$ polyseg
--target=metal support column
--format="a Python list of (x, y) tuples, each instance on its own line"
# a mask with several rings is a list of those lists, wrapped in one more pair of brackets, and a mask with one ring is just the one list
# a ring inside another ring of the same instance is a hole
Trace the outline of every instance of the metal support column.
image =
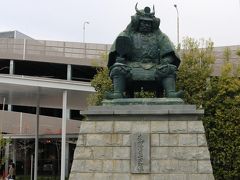
[(33, 168), (34, 158), (32, 154), (31, 157), (31, 169), (30, 180), (33, 180)]
[(12, 75), (14, 74), (14, 60), (10, 60), (9, 74)]
[[(9, 74), (12, 75), (14, 74), (14, 69), (15, 71), (14, 66), (14, 60), (10, 60), (9, 69)], [(8, 111), (12, 111), (12, 105), (8, 103)], [(12, 95), (10, 92), (10, 97), (9, 98), (11, 102), (12, 96)]]
[(5, 175), (9, 174), (8, 173), (9, 159), (9, 150), (10, 152), (9, 145), (10, 145), (9, 142), (7, 142), (5, 148), (5, 159), (6, 157), (5, 166)]
[(66, 146), (65, 159), (65, 176), (68, 177), (69, 175), (69, 143), (66, 143), (66, 144), (65, 148)]
[(37, 180), (38, 166), (38, 148), (39, 132), (39, 116), (40, 106), (39, 108), (40, 102), (40, 88), (38, 88), (37, 100), (36, 115), (37, 115), (36, 122), (37, 120), (36, 125), (35, 141), (35, 153), (34, 168), (34, 180)]
[[(68, 158), (69, 160), (68, 156), (69, 158), (69, 145), (67, 142), (65, 148), (65, 174), (66, 178), (69, 174), (68, 173), (69, 163)], [(72, 79), (72, 66), (73, 65), (69, 64), (67, 66), (67, 80), (71, 81)], [(66, 115), (67, 119), (70, 119), (70, 109), (66, 109)]]
[(72, 66), (73, 65), (69, 64), (67, 66), (67, 80), (71, 80), (72, 78)]
[(65, 159), (66, 153), (66, 129), (67, 113), (67, 90), (65, 90), (63, 91), (62, 108), (62, 135), (61, 152), (61, 180), (65, 180), (65, 167), (66, 157)]
[(12, 142), (12, 157), (13, 163), (15, 163), (16, 166), (16, 153), (17, 149), (16, 144), (17, 139), (13, 139)]
[[(65, 151), (65, 176), (68, 177), (69, 173), (68, 168), (69, 170), (69, 145), (70, 144), (66, 143), (65, 148), (66, 148)], [(67, 80), (71, 81), (72, 79), (72, 66), (73, 65), (69, 64), (67, 66)], [(70, 109), (66, 109), (66, 115), (67, 119), (70, 119)]]

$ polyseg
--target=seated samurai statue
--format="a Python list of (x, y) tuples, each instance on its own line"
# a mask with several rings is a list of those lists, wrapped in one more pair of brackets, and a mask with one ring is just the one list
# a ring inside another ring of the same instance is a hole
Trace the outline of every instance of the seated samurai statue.
[(131, 17), (131, 22), (123, 32), (119, 34), (119, 35), (112, 46), (109, 54), (108, 65), (110, 72), (110, 77), (113, 83), (113, 92), (107, 94), (106, 99), (112, 99), (123, 98), (127, 97), (132, 98), (134, 97), (134, 93), (143, 89), (147, 91), (154, 91), (157, 97), (177, 98), (182, 95), (182, 91), (176, 92), (175, 84), (176, 78), (176, 72), (181, 60), (175, 50), (174, 46), (167, 36), (159, 30), (160, 19), (155, 17), (155, 11), (153, 5), (153, 13), (149, 7), (145, 7), (144, 10), (138, 10), (137, 3), (135, 7), (136, 14)]

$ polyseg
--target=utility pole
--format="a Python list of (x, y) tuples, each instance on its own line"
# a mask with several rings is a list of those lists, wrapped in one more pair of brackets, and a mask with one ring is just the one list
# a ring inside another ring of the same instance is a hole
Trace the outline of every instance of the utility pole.
[(87, 23), (88, 24), (90, 23), (87, 21), (86, 20), (83, 24), (83, 43), (85, 43), (85, 29), (87, 28), (85, 28)]
[(86, 50), (85, 37), (85, 28), (86, 24), (89, 24), (88, 20), (87, 22), (86, 20), (83, 24), (83, 36), (84, 50), (84, 59), (86, 59)]
[(177, 5), (178, 4), (174, 4), (175, 10), (176, 8), (177, 16), (177, 48), (179, 49), (180, 48), (179, 35), (179, 13)]

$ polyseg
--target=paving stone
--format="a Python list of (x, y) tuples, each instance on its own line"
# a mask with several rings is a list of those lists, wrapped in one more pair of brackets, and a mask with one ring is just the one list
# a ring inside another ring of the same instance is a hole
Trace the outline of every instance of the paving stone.
[(198, 161), (198, 172), (201, 173), (206, 173), (207, 174), (208, 173), (212, 173), (213, 172), (212, 169), (211, 162), (209, 161)]
[(112, 134), (112, 146), (122, 146), (123, 142), (123, 135), (121, 134)]
[(131, 144), (131, 140), (130, 136), (132, 135), (129, 134), (124, 134), (122, 135), (123, 141), (122, 143), (124, 143), (121, 145), (126, 146), (130, 146)]
[(174, 147), (170, 149), (169, 155), (170, 159), (187, 160), (210, 160), (210, 157), (209, 152), (207, 147)]
[(151, 132), (154, 133), (168, 133), (169, 130), (168, 123), (169, 125), (168, 121), (151, 121)]
[(160, 134), (152, 134), (151, 137), (151, 146), (159, 146), (159, 140), (160, 142), (159, 135)]
[[(189, 179), (187, 179), (187, 175), (183, 174), (154, 174), (153, 176), (152, 174), (152, 179), (150, 180), (191, 180)], [(194, 179), (190, 179), (192, 180), (194, 180)]]
[(178, 163), (179, 168), (179, 172), (184, 173), (197, 173), (198, 171), (198, 165), (197, 161), (191, 161), (187, 160), (189, 161), (185, 160), (179, 160)]
[(207, 146), (207, 142), (205, 134), (198, 134), (198, 146)]
[(74, 154), (74, 159), (79, 159), (83, 160), (88, 159), (93, 159), (93, 148), (91, 147), (76, 147)]
[(85, 172), (86, 160), (77, 160), (77, 159), (73, 161), (71, 169), (71, 172), (75, 173), (84, 172)]
[(70, 180), (93, 180), (94, 178), (94, 174), (92, 173), (71, 173), (69, 179)]
[(160, 160), (165, 160), (169, 159), (169, 147), (152, 147), (151, 150), (151, 159), (155, 160), (159, 159)]
[(89, 146), (108, 146), (112, 144), (111, 141), (111, 134), (87, 134), (86, 139), (86, 145)]
[(162, 173), (171, 174), (178, 173), (179, 171), (178, 164), (178, 160), (152, 160), (151, 165), (153, 174), (154, 173)]
[(103, 172), (114, 173), (129, 173), (130, 171), (130, 161), (128, 160), (104, 160), (103, 163)]
[(169, 180), (169, 174), (152, 174), (151, 179), (152, 180)]
[(113, 131), (113, 122), (111, 121), (99, 121), (97, 122), (96, 123), (96, 133), (112, 133)]
[(187, 121), (169, 121), (169, 132), (172, 133), (187, 133)]
[(127, 173), (121, 174), (115, 174), (117, 173), (113, 174), (113, 180), (130, 180), (130, 174), (125, 174)]
[[(94, 175), (94, 179), (92, 180), (112, 180), (112, 174), (110, 173), (95, 173)], [(81, 180), (80, 178), (79, 180)]]
[(80, 134), (83, 133), (95, 133), (95, 122), (83, 121), (81, 124), (80, 130)]
[(94, 159), (98, 160), (101, 159), (112, 159), (113, 152), (112, 147), (96, 147), (92, 148), (93, 150), (93, 155)]
[(160, 146), (178, 146), (179, 138), (178, 134), (160, 134)]
[(140, 174), (131, 174), (131, 180), (150, 180), (150, 175)]
[[(187, 177), (187, 175), (185, 174), (170, 174), (169, 176), (169, 180), (188, 180)], [(192, 180), (194, 180), (193, 178)]]
[(150, 121), (137, 121), (137, 123), (136, 121), (132, 127), (132, 133), (139, 133), (137, 132), (145, 133), (149, 133), (150, 131)]
[(132, 122), (126, 121), (116, 121), (114, 124), (114, 132), (117, 133), (130, 133), (132, 128)]
[(205, 133), (205, 132), (202, 121), (188, 121), (188, 133)]
[(130, 147), (113, 147), (113, 159), (130, 159)]
[(102, 170), (103, 164), (101, 160), (85, 160), (85, 172), (102, 172)]
[(130, 171), (130, 161), (128, 160), (113, 160), (113, 170), (114, 172), (123, 173), (129, 173)]
[(197, 146), (198, 141), (197, 136), (197, 134), (179, 134), (179, 146)]
[(104, 160), (103, 163), (103, 172), (104, 172), (108, 173), (113, 172), (113, 160)]
[(189, 174), (188, 177), (189, 180), (214, 180), (214, 178), (212, 174)]
[(85, 144), (85, 137), (84, 139), (85, 135), (83, 135), (79, 134), (78, 139), (76, 145), (77, 146), (84, 146)]

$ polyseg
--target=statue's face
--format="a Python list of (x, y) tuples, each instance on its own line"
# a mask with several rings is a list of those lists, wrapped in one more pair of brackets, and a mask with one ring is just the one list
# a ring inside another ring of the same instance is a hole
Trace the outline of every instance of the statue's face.
[(152, 32), (152, 23), (153, 22), (149, 21), (140, 20), (139, 25), (139, 29), (138, 27), (139, 32), (146, 33)]

